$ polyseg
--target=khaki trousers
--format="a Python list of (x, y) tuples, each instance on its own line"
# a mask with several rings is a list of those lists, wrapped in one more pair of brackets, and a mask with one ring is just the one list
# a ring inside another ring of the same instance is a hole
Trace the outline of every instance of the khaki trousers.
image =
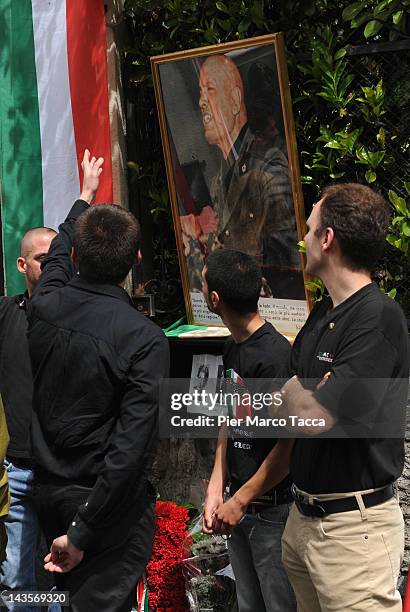
[[(401, 510), (395, 497), (379, 505), (365, 509), (360, 494), (356, 494), (361, 510), (329, 514), (323, 518), (305, 517), (293, 504), (282, 539), (283, 561), (296, 596), (298, 605), (298, 612), (346, 612), (379, 611), (402, 612), (402, 604), (397, 585), (404, 549), (404, 522)], [(316, 496), (328, 499), (333, 496)]]

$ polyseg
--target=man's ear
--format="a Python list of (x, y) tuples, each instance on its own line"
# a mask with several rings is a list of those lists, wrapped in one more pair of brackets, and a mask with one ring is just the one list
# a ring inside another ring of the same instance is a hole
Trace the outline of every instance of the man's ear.
[(27, 264), (26, 266), (25, 258), (21, 256), (19, 256), (16, 263), (18, 271), (23, 274), (26, 274), (26, 270)]
[(219, 294), (215, 291), (211, 291), (209, 297), (212, 307), (214, 310), (219, 307), (220, 303), (220, 299)]
[(333, 244), (334, 246), (335, 238), (335, 234), (333, 228), (329, 227), (327, 227), (324, 232), (323, 234), (322, 247), (324, 251), (328, 251)]
[(135, 262), (138, 266), (141, 263), (142, 259), (142, 254), (140, 249), (138, 249), (138, 250), (135, 257)]
[(74, 247), (72, 247), (71, 254), (71, 258), (72, 262), (77, 269), (78, 266), (78, 259), (76, 251)]
[(240, 88), (236, 86), (231, 90), (232, 112), (234, 116), (238, 115), (241, 109), (242, 100), (242, 96)]

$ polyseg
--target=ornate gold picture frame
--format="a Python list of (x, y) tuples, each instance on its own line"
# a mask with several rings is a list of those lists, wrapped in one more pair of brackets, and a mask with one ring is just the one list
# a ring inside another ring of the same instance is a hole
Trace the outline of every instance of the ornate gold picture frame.
[(201, 272), (208, 254), (218, 248), (236, 249), (252, 255), (260, 263), (264, 281), (259, 305), (262, 316), (273, 323), (280, 332), (294, 337), (308, 316), (309, 304), (304, 285), (304, 262), (296, 244), (305, 234), (304, 211), (283, 36), (279, 33), (265, 36), (153, 57), (151, 61), (183, 287), (188, 320), (192, 324), (221, 324), (219, 317), (209, 311), (201, 291)]

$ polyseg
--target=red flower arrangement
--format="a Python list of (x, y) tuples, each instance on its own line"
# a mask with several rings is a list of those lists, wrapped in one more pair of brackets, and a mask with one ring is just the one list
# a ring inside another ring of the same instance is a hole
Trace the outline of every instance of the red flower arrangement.
[(190, 544), (187, 524), (189, 517), (187, 509), (172, 502), (166, 502), (156, 501), (156, 522), (152, 556), (146, 568), (146, 572), (149, 594), (149, 603), (150, 609), (160, 612), (188, 612), (189, 608), (185, 593), (185, 585), (181, 562), (184, 555), (185, 546)]

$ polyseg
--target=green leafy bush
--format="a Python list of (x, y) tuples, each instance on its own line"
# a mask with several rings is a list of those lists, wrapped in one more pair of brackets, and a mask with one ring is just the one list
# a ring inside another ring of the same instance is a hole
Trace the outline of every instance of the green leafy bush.
[[(396, 297), (406, 309), (410, 310), (409, 247), (409, 204), (404, 197), (410, 183), (398, 184), (393, 177), (392, 169), (399, 163), (396, 152), (404, 156), (410, 149), (409, 137), (388, 121), (386, 110), (390, 103), (403, 110), (410, 104), (410, 77), (408, 71), (387, 89), (380, 75), (380, 55), (373, 55), (369, 61), (370, 82), (364, 83), (352, 67), (350, 48), (370, 42), (386, 42), (405, 39), (410, 10), (410, 0), (394, 0), (349, 2), (345, 0), (233, 0), (229, 2), (188, 0), (126, 0), (125, 7), (130, 38), (126, 51), (125, 72), (129, 98), (137, 105), (137, 120), (140, 125), (154, 125), (155, 108), (149, 56), (280, 31), (286, 34), (289, 68), (306, 211), (308, 215), (323, 186), (333, 181), (350, 181), (368, 184), (388, 197), (394, 213), (386, 258), (381, 262), (377, 277), (381, 288), (392, 297)], [(152, 210), (157, 274), (164, 274), (164, 259), (168, 274), (178, 274), (158, 127), (154, 130), (146, 128), (139, 149), (139, 158), (130, 163), (131, 181), (138, 183), (141, 199)], [(312, 289), (320, 295), (321, 289), (313, 285)], [(407, 178), (403, 167), (403, 179)]]

